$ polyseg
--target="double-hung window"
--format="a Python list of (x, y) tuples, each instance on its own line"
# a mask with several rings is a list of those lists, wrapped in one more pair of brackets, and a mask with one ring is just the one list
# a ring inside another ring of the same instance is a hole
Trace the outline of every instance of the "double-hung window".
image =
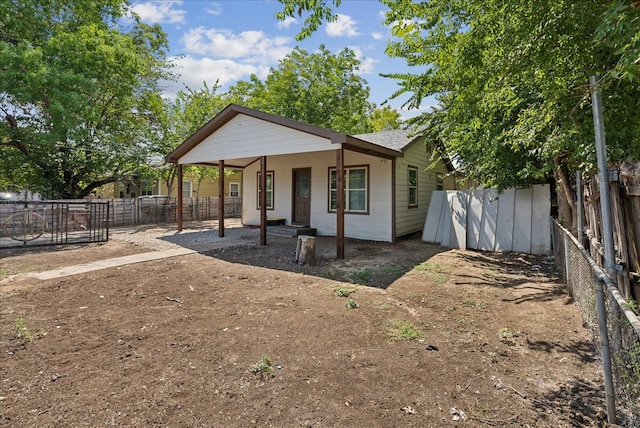
[(229, 185), (229, 196), (232, 197), (239, 197), (240, 193), (240, 183), (236, 182), (230, 182)]
[[(368, 166), (359, 166), (357, 167), (346, 167), (344, 170), (344, 199), (345, 207), (344, 211), (350, 213), (368, 213)], [(329, 170), (329, 187), (330, 191), (329, 200), (329, 211), (337, 211), (337, 176), (335, 167)]]
[(408, 207), (418, 207), (418, 171), (417, 167), (408, 166)]
[[(266, 171), (266, 209), (270, 209), (270, 210), (274, 208), (273, 187), (274, 171)], [(260, 185), (261, 179), (261, 174), (259, 171), (257, 174), (257, 208), (260, 209), (261, 207), (260, 200), (261, 202), (261, 189)]]

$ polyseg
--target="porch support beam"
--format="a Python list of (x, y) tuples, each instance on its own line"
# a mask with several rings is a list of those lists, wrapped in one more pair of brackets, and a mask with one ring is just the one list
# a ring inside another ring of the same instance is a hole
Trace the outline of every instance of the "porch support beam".
[(336, 150), (336, 202), (337, 206), (336, 215), (336, 235), (337, 255), (337, 259), (344, 259), (344, 215), (345, 209), (344, 205), (345, 201), (344, 194), (344, 150), (341, 148)]
[(219, 232), (218, 234), (220, 238), (224, 237), (224, 218), (224, 206), (225, 196), (224, 192), (225, 186), (224, 174), (225, 164), (224, 160), (219, 160), (218, 165), (219, 184), (218, 189), (219, 193), (218, 206), (218, 222), (219, 220), (218, 228)]
[(391, 212), (392, 225), (391, 230), (392, 234), (391, 238), (391, 242), (395, 244), (396, 242), (396, 157), (391, 160), (391, 193), (392, 195)]
[(262, 155), (261, 160), (261, 165), (260, 184), (259, 182), (260, 190), (260, 245), (264, 246), (267, 245), (267, 193), (266, 189), (267, 185), (267, 157)]
[(177, 228), (180, 233), (183, 229), (183, 168), (182, 164), (177, 164), (178, 187), (177, 192)]

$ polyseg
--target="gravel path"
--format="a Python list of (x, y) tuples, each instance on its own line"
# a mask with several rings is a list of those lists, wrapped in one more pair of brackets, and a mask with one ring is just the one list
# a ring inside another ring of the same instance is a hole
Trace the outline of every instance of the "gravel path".
[(239, 219), (225, 219), (225, 237), (219, 238), (218, 221), (206, 221), (194, 223), (185, 223), (182, 231), (178, 233), (176, 225), (162, 225), (127, 227), (122, 227), (110, 229), (110, 239), (132, 243), (143, 248), (153, 251), (181, 248), (188, 248), (198, 251), (203, 251), (237, 245), (257, 245), (259, 240), (259, 229), (244, 228)]

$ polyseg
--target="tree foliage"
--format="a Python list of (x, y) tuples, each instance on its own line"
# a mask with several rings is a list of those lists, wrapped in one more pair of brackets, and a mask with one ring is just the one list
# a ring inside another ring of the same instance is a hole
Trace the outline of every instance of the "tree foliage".
[(370, 117), (376, 106), (368, 101), (369, 89), (366, 81), (358, 74), (360, 63), (352, 49), (346, 48), (335, 56), (322, 44), (317, 52), (310, 53), (297, 47), (281, 61), (276, 68), (272, 68), (264, 82), (252, 75), (249, 81), (240, 81), (229, 90), (227, 99), (253, 108), (302, 122), (352, 134), (368, 132), (371, 128)]
[(167, 39), (160, 27), (146, 25), (130, 13), (126, 0), (29, 0), (11, 1), (0, 2), (0, 159), (3, 181), (18, 184), (29, 183), (49, 197), (83, 197), (96, 187), (134, 173), (146, 159), (152, 133), (157, 131), (156, 115), (161, 104), (156, 86), (157, 79), (165, 76)]

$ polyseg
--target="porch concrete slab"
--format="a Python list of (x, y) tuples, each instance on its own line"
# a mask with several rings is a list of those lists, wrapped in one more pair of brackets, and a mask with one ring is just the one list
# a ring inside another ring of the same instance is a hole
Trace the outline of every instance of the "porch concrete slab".
[(85, 263), (53, 270), (35, 273), (29, 273), (28, 276), (42, 280), (53, 279), (114, 267), (131, 264), (155, 260), (196, 253), (197, 251), (185, 248), (172, 249), (142, 253), (120, 257)]

